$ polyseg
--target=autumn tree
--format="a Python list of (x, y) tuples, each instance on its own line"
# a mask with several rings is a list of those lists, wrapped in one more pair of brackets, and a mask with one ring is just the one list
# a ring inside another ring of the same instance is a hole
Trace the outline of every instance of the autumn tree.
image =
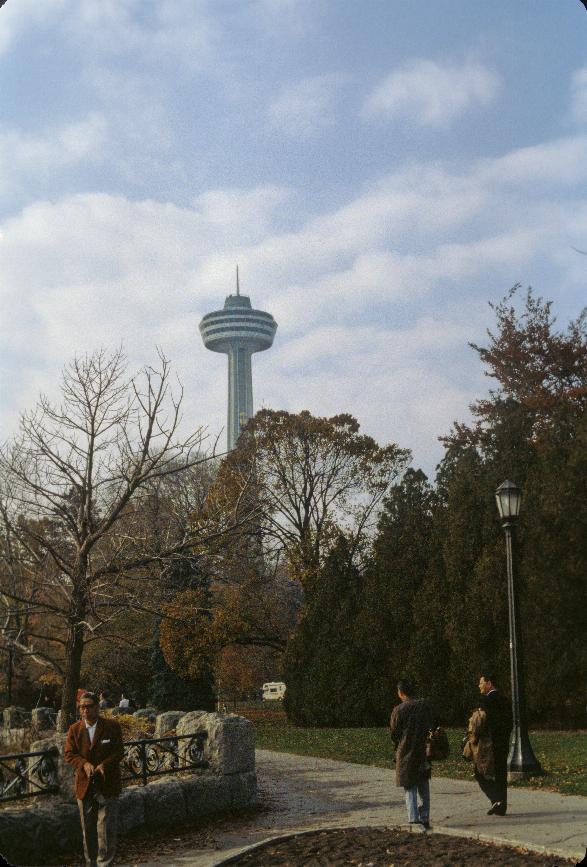
[(456, 422), (452, 432), (444, 439), (447, 444), (471, 443), (486, 455), (497, 454), (492, 438), (506, 414), (517, 413), (518, 418), (524, 418), (528, 427), (528, 439), (539, 448), (544, 438), (556, 430), (558, 438), (571, 436), (577, 419), (582, 417), (587, 407), (587, 308), (562, 331), (556, 329), (556, 320), (552, 313), (552, 303), (534, 295), (531, 289), (527, 290), (521, 312), (518, 303), (520, 286), (516, 284), (499, 304), (490, 304), (496, 319), (496, 329), (487, 331), (488, 345), (470, 344), (486, 367), (485, 375), (496, 381), (497, 387), (490, 390), (488, 397), (476, 401), (471, 406), (474, 421), (472, 425)]
[(251, 646), (233, 646), (226, 647), (220, 652), (215, 667), (215, 678), (219, 695), (228, 701), (237, 701), (246, 697), (251, 698), (259, 693), (263, 683), (282, 680), (282, 653), (271, 648)]
[(200, 678), (210, 664), (219, 664), (220, 677), (226, 682), (226, 659), (224, 652), (226, 648), (257, 648), (282, 653), (295, 626), (297, 606), (295, 588), (279, 574), (249, 573), (240, 580), (218, 581), (210, 588), (210, 599), (199, 590), (187, 590), (177, 594), (165, 608), (165, 616), (160, 625), (160, 644), (167, 662), (174, 671), (185, 678)]
[[(157, 531), (144, 515), (153, 504), (153, 488), (210, 460), (203, 452), (206, 437), (202, 429), (180, 435), (182, 389), (172, 390), (170, 363), (160, 354), (157, 367), (147, 367), (131, 378), (121, 350), (110, 354), (102, 351), (73, 360), (63, 371), (59, 406), (42, 396), (36, 408), (22, 415), (19, 433), (0, 450), (1, 552), (0, 597), (3, 609), (3, 640), (63, 673), (63, 724), (72, 719), (86, 642), (109, 633), (131, 610), (158, 613), (157, 598), (162, 565), (179, 562), (206, 547), (208, 524), (179, 515), (180, 498), (174, 498), (175, 510), (161, 510), (157, 516)], [(216, 536), (227, 528), (217, 519), (211, 532)]]
[[(319, 572), (341, 534), (345, 537), (348, 556), (356, 568), (362, 569), (382, 499), (405, 466), (410, 453), (393, 444), (381, 448), (372, 438), (360, 433), (359, 424), (350, 414), (318, 419), (306, 411), (294, 415), (283, 411), (262, 410), (248, 423), (236, 449), (224, 459), (210, 492), (209, 503), (216, 512), (227, 514), (241, 532), (226, 544), (222, 539), (216, 549), (212, 611), (209, 615), (198, 594), (184, 594), (175, 600), (166, 623), (162, 624), (162, 645), (168, 663), (178, 671), (195, 672), (209, 653), (217, 655), (230, 646), (265, 647), (282, 652), (293, 633), (302, 590)], [(177, 620), (179, 610), (193, 612), (193, 628)], [(190, 629), (194, 637), (188, 645), (180, 635)]]

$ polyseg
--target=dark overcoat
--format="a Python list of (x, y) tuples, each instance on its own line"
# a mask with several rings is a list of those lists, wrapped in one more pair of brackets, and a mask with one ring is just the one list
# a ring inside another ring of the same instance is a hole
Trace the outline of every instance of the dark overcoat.
[(104, 778), (100, 786), (101, 793), (108, 798), (120, 794), (121, 786), (120, 764), (124, 753), (121, 726), (114, 720), (98, 717), (93, 743), (91, 745), (85, 723), (82, 719), (70, 726), (67, 734), (64, 751), (64, 759), (75, 768), (75, 794), (78, 799), (83, 799), (88, 789), (89, 780), (83, 768), (85, 763), (89, 762), (95, 767), (101, 764), (104, 766)]
[(512, 727), (512, 715), (509, 701), (497, 690), (492, 690), (491, 692), (480, 697), (480, 706), (486, 713), (489, 732), (492, 740), (494, 753), (498, 761), (502, 761), (507, 758)]
[(395, 707), (391, 715), (390, 726), (391, 736), (396, 748), (396, 785), (406, 788), (410, 788), (426, 779), (430, 772), (430, 766), (426, 756), (426, 742), (429, 732), (433, 725), (433, 711), (429, 701), (422, 699), (408, 699)]

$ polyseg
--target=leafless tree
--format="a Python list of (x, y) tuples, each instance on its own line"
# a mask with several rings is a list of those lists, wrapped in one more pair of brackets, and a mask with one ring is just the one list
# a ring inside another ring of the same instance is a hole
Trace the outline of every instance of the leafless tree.
[(223, 462), (215, 488), (229, 500), (231, 493), (239, 498), (237, 507), (243, 507), (252, 513), (266, 553), (285, 554), (302, 582), (304, 574), (314, 572), (320, 565), (341, 531), (349, 538), (351, 554), (359, 560), (368, 546), (380, 504), (392, 483), (401, 473), (409, 460), (409, 452), (392, 443), (382, 448), (371, 438), (359, 432), (359, 424), (352, 416), (344, 414), (330, 418), (313, 417), (307, 410), (297, 414), (263, 409), (250, 420), (237, 448)]
[(214, 455), (214, 445), (204, 454), (207, 436), (201, 427), (186, 436), (180, 436), (182, 389), (171, 389), (169, 361), (160, 354), (157, 366), (144, 368), (136, 377), (129, 377), (122, 350), (111, 354), (102, 351), (76, 359), (63, 370), (60, 407), (43, 395), (35, 409), (22, 415), (19, 433), (0, 450), (0, 629), (5, 644), (63, 673), (62, 724), (74, 717), (84, 645), (106, 634), (130, 609), (157, 612), (157, 583), (167, 562), (204, 550), (211, 534), (215, 537), (228, 530), (228, 522), (198, 518), (207, 484), (203, 470)]

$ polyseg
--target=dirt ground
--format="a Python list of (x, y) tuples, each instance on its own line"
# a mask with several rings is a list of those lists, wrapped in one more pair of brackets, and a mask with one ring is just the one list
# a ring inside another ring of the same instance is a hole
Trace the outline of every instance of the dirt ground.
[[(575, 867), (575, 862), (550, 856), (533, 854), (521, 849), (512, 849), (434, 833), (416, 834), (404, 831), (368, 827), (310, 832), (280, 843), (268, 843), (247, 854), (237, 856), (228, 863), (237, 867), (398, 867), (402, 865), (425, 867), (468, 867), (483, 865), (521, 867)], [(236, 814), (204, 818), (199, 822), (162, 829), (132, 833), (120, 843), (116, 862), (138, 865), (154, 858), (172, 861), (173, 856), (194, 849), (218, 849), (217, 834), (224, 826), (233, 830), (241, 826), (245, 829), (254, 818), (263, 812), (259, 807)], [(81, 852), (65, 860), (72, 867), (82, 867)], [(64, 865), (63, 857), (42, 862), (47, 865)]]
[(480, 865), (523, 867), (561, 867), (574, 864), (573, 862), (526, 852), (433, 833), (415, 834), (406, 831), (371, 828), (357, 828), (321, 831), (305, 834), (280, 843), (266, 844), (251, 853), (240, 855), (228, 862), (236, 867), (348, 867), (396, 867), (400, 865), (417, 865), (421, 867), (468, 867)]
[[(189, 823), (185, 823), (153, 829), (143, 827), (127, 834), (118, 844), (116, 856), (116, 863), (132, 864), (138, 867), (147, 860), (155, 859), (170, 862), (175, 854), (185, 854), (186, 850), (205, 849), (213, 851), (221, 848), (217, 837), (224, 829), (237, 830), (241, 828), (246, 831), (253, 819), (266, 811), (261, 806), (225, 813), (220, 816), (207, 816)], [(37, 867), (84, 867), (85, 861), (81, 850), (65, 856), (61, 855), (38, 862)]]

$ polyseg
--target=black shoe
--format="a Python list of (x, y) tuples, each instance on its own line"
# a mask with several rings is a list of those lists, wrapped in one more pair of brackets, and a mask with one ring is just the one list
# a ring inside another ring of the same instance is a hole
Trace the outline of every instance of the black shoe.
[(426, 831), (431, 829), (430, 821), (421, 821), (420, 823)]
[(500, 802), (492, 803), (490, 810), (488, 810), (487, 815), (505, 816), (507, 811), (507, 806)]

